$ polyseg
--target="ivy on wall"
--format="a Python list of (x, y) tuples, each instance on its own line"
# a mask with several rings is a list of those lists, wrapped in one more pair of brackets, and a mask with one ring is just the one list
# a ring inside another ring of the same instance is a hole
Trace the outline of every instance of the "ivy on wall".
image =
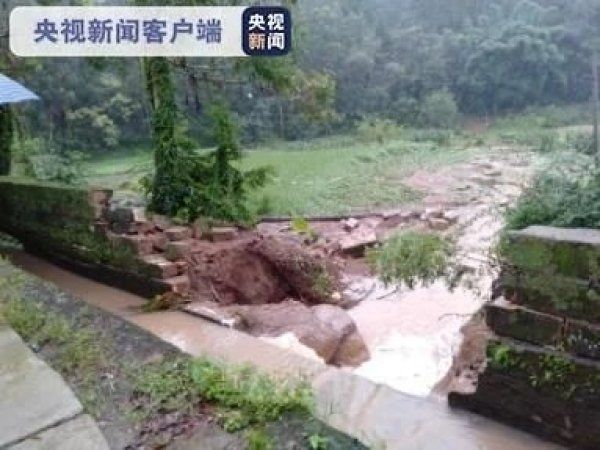
[(11, 161), (11, 147), (13, 139), (13, 119), (11, 109), (7, 106), (0, 106), (0, 175), (7, 175), (10, 173)]

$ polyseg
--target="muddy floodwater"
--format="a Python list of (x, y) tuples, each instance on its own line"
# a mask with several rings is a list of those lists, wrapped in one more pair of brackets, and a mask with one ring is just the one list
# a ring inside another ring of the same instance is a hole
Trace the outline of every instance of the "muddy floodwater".
[(491, 252), (503, 225), (502, 214), (507, 206), (514, 203), (539, 163), (531, 154), (507, 153), (477, 158), (473, 161), (431, 172), (416, 172), (405, 183), (424, 193), (426, 206), (452, 212), (458, 219), (457, 225), (449, 234), (456, 243), (456, 264), (464, 268), (465, 275), (457, 287), (451, 290), (444, 281), (410, 290), (403, 287), (384, 287), (374, 279), (358, 280), (362, 286), (372, 286), (366, 299), (350, 312), (371, 353), (371, 359), (356, 370), (357, 374), (411, 395), (428, 396), (450, 369), (462, 342), (461, 329), (490, 297), (495, 271)]
[[(214, 355), (225, 349), (227, 353), (262, 365), (273, 364), (277, 370), (299, 364), (292, 353), (279, 351), (267, 352), (257, 344), (267, 345), (255, 339), (249, 339), (246, 346), (222, 340), (222, 333), (214, 333), (219, 328), (202, 320), (181, 312), (141, 313), (139, 308), (145, 302), (142, 298), (96, 282), (64, 270), (48, 262), (20, 251), (10, 253), (10, 259), (17, 266), (56, 285), (66, 292), (76, 296), (93, 305), (122, 317), (155, 334), (186, 352), (197, 356), (205, 354), (208, 342), (215, 346)], [(442, 402), (406, 396), (389, 413), (399, 419), (395, 441), (401, 445), (388, 447), (392, 449), (505, 450), (549, 450), (563, 448), (540, 440), (527, 434), (475, 415), (460, 411), (450, 411)], [(386, 370), (399, 374), (398, 379), (412, 379), (420, 368), (408, 371), (403, 369), (407, 362), (400, 362), (400, 348), (404, 348), (412, 363), (417, 360), (417, 353), (421, 351), (422, 369), (429, 370), (429, 351), (434, 351), (429, 338), (401, 339), (402, 345), (392, 342), (395, 350), (393, 359), (386, 359)], [(400, 326), (413, 326), (417, 337), (419, 322), (410, 321)], [(396, 326), (392, 319), (390, 325)], [(391, 365), (396, 360), (396, 366)]]

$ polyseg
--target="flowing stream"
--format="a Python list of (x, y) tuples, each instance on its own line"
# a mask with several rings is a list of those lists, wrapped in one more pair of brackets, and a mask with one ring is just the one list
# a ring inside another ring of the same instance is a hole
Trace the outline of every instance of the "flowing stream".
[[(388, 416), (398, 426), (397, 431), (399, 445), (390, 448), (414, 449), (483, 450), (549, 450), (562, 448), (532, 436), (481, 417), (464, 412), (448, 410), (444, 405), (405, 395), (397, 405), (391, 405), (393, 411), (377, 412)], [(11, 261), (20, 268), (47, 281), (93, 305), (124, 318), (157, 335), (184, 351), (194, 355), (204, 355), (207, 345), (218, 345), (223, 336), (218, 327), (182, 312), (141, 313), (139, 308), (146, 301), (142, 298), (66, 271), (46, 261), (21, 251), (14, 251), (9, 254)], [(245, 341), (236, 340), (234, 345), (223, 344), (230, 355), (233, 350), (242, 358), (249, 357), (254, 361), (262, 358), (261, 365), (272, 363), (279, 368), (298, 364), (292, 353), (279, 359), (279, 354), (287, 353), (279, 350), (267, 354), (256, 347), (259, 340), (249, 339)], [(427, 353), (433, 347), (428, 338), (410, 340), (402, 338), (402, 346), (414, 359), (420, 351), (423, 364), (422, 369), (428, 370)], [(390, 366), (385, 369), (395, 372), (399, 368)], [(400, 366), (400, 377), (408, 378), (403, 371)], [(413, 375), (421, 369), (416, 367), (410, 371)], [(395, 360), (399, 363), (400, 354), (395, 354)], [(426, 430), (436, 429), (435, 436)], [(419, 324), (415, 322), (411, 326), (418, 328)], [(278, 354), (278, 360), (273, 359)]]

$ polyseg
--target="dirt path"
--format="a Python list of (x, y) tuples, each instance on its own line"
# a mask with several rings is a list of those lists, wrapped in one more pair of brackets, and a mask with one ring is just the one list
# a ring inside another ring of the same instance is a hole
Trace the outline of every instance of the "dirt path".
[(429, 395), (434, 387), (447, 373), (462, 342), (461, 329), (489, 296), (494, 272), (490, 265), (489, 252), (502, 226), (502, 211), (514, 202), (534, 171), (538, 161), (534, 155), (522, 152), (518, 153), (501, 149), (493, 149), (489, 154), (481, 155), (467, 163), (444, 168), (434, 172), (418, 171), (404, 182), (410, 186), (425, 193), (424, 206), (454, 212), (458, 217), (457, 225), (446, 232), (453, 235), (457, 244), (458, 262), (468, 270), (460, 286), (451, 292), (443, 282), (413, 290), (386, 288), (372, 278), (362, 278), (358, 284), (370, 287), (371, 292), (368, 298), (350, 312), (371, 353), (371, 359), (355, 370), (357, 374), (406, 393), (423, 396)]

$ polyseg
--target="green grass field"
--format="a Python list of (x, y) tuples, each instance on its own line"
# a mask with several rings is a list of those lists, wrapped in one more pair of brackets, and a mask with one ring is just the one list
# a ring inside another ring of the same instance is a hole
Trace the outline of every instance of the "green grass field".
[[(260, 191), (252, 193), (251, 202), (255, 205), (269, 203), (268, 213), (274, 215), (305, 215), (345, 213), (396, 206), (417, 199), (418, 195), (403, 184), (402, 180), (413, 171), (425, 167), (430, 169), (466, 160), (478, 150), (466, 150), (464, 143), (441, 147), (433, 143), (419, 143), (397, 138), (384, 143), (365, 143), (353, 136), (341, 136), (307, 142), (269, 144), (246, 152), (241, 164), (243, 168), (273, 166), (275, 175), (270, 183)], [(140, 151), (132, 154), (107, 156), (90, 162), (86, 167), (88, 183), (126, 191), (135, 190), (139, 179), (153, 168), (151, 152)]]

